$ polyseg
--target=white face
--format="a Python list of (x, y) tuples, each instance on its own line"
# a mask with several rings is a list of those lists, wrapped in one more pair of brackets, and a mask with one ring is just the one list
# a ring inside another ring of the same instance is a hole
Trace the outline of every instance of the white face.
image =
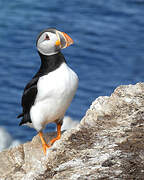
[(45, 32), (41, 34), (37, 42), (37, 48), (41, 54), (42, 53), (44, 55), (52, 55), (58, 53), (60, 50), (60, 46), (58, 46), (56, 45), (56, 41), (60, 39), (59, 38), (55, 33), (49, 32)]

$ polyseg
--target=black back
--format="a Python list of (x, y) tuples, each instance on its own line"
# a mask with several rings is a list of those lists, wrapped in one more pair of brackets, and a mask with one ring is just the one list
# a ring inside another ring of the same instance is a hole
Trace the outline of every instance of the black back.
[(18, 116), (17, 118), (23, 117), (19, 125), (20, 125), (24, 124), (28, 122), (31, 123), (30, 110), (35, 101), (37, 93), (37, 83), (40, 77), (41, 77), (48, 74), (49, 73), (55, 70), (64, 62), (66, 62), (64, 57), (62, 53), (60, 52), (54, 55), (49, 56), (43, 55), (38, 51), (39, 54), (41, 59), (41, 65), (39, 70), (32, 79), (26, 86), (23, 93), (21, 104), (23, 108), (23, 112), (19, 115)]

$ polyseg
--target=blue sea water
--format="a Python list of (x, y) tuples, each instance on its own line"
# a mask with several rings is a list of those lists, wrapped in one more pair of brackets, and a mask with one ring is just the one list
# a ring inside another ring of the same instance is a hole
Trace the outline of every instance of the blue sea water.
[[(30, 0), (21, 1), (19, 0), (12, 1), (7, 0), (3, 1), (0, 1), (0, 125), (6, 128), (13, 138), (19, 139), (24, 142), (31, 139), (36, 133), (36, 131), (27, 127), (18, 127), (19, 121), (16, 117), (21, 111), (20, 102), (24, 87), (38, 69), (40, 64), (40, 59), (37, 53), (35, 43), (38, 33), (42, 30), (49, 27), (54, 27), (69, 34), (76, 44), (62, 51), (66, 59), (71, 68), (75, 70), (79, 77), (79, 87), (74, 100), (73, 101), (66, 114), (74, 119), (80, 120), (84, 116), (86, 111), (92, 102), (94, 100), (99, 96), (110, 95), (118, 85), (127, 84), (133, 84), (144, 80), (144, 0), (111, 0), (107, 1), (103, 0), (73, 0), (69, 1), (63, 0), (48, 1)], [(46, 129), (50, 131), (54, 130), (54, 126), (51, 125)]]

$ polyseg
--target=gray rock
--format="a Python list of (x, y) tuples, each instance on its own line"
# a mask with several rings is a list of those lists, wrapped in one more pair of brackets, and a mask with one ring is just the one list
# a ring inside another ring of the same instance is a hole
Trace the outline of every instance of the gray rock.
[[(36, 180), (34, 179), (41, 180), (92, 180), (120, 180), (118, 179), (127, 180), (144, 180), (144, 83), (137, 83), (139, 84), (118, 87), (110, 97), (100, 97), (96, 99), (86, 113), (86, 114), (79, 124), (73, 129), (63, 132), (62, 138), (53, 145), (47, 152), (47, 156), (44, 156), (40, 140), (38, 136), (35, 136), (32, 141), (9, 150), (6, 150), (0, 153), (0, 180)], [(48, 133), (44, 135), (47, 141), (48, 141), (54, 137), (57, 133)]]

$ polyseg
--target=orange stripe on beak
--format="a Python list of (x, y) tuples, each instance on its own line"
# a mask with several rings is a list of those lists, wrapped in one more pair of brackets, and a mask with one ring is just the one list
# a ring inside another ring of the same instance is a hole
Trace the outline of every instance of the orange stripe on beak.
[(67, 33), (61, 32), (65, 38), (66, 42), (66, 47), (67, 47), (74, 43), (74, 42), (71, 38), (71, 37), (66, 34)]

